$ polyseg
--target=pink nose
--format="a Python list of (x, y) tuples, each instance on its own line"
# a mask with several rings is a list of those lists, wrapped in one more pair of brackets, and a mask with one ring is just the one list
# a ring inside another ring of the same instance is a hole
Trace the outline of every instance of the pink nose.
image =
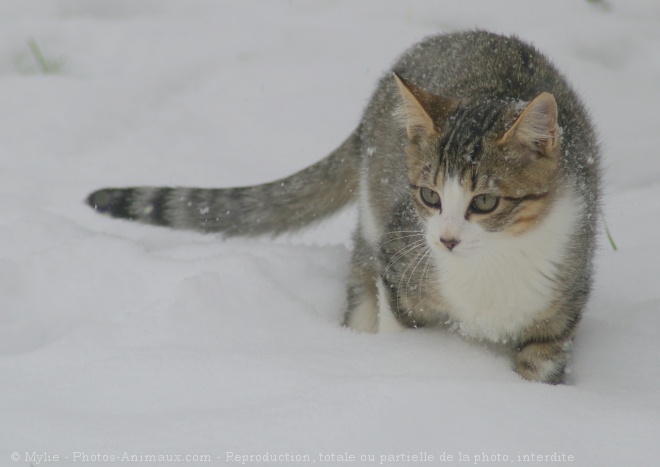
[(460, 240), (452, 239), (445, 239), (441, 238), (440, 240), (443, 245), (450, 251), (452, 251), (460, 242)]

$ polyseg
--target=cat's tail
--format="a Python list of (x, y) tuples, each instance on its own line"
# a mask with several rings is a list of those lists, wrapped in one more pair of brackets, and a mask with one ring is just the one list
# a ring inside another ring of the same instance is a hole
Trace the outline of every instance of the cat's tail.
[(104, 188), (91, 193), (85, 202), (97, 211), (112, 217), (178, 229), (221, 233), (225, 236), (253, 236), (265, 234), (277, 235), (284, 232), (298, 230), (334, 214), (356, 199), (359, 184), (360, 148), (359, 133), (357, 129), (343, 144), (321, 161), (288, 177), (265, 184), (246, 187), (211, 189), (176, 187), (152, 187)]

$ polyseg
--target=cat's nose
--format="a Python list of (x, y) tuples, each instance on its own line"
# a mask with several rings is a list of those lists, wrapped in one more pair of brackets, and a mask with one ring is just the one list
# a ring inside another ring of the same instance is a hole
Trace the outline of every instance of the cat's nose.
[(440, 240), (443, 245), (450, 251), (452, 251), (460, 242), (460, 240), (453, 239), (445, 239), (441, 238)]

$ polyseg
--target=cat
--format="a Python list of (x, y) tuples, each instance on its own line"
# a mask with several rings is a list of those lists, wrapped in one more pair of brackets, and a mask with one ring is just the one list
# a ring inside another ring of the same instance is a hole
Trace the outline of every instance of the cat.
[(599, 145), (588, 114), (576, 93), (544, 55), (519, 39), (478, 30), (432, 36), (408, 49), (380, 81), (357, 128), (336, 150), (319, 162), (284, 179), (256, 186), (214, 189), (157, 187), (107, 188), (92, 192), (86, 202), (99, 213), (149, 224), (236, 236), (276, 235), (310, 226), (356, 201), (359, 214), (347, 292), (346, 326), (359, 331), (382, 332), (429, 326), (445, 326), (470, 339), (493, 341), (511, 350), (514, 371), (527, 380), (556, 384), (565, 382), (567, 364), (575, 331), (590, 294), (600, 196)]

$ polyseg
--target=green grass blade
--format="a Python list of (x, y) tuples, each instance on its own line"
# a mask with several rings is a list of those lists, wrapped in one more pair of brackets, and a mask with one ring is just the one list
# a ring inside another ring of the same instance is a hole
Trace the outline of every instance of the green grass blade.
[(44, 57), (41, 51), (36, 42), (33, 38), (29, 38), (27, 42), (31, 52), (39, 66), (41, 70), (44, 74), (49, 74), (56, 71), (48, 62)]
[(610, 244), (614, 251), (618, 251), (618, 249), (614, 241), (610, 231), (606, 222), (605, 217), (603, 213), (602, 208), (599, 207), (599, 212), (604, 228), (607, 237)]

